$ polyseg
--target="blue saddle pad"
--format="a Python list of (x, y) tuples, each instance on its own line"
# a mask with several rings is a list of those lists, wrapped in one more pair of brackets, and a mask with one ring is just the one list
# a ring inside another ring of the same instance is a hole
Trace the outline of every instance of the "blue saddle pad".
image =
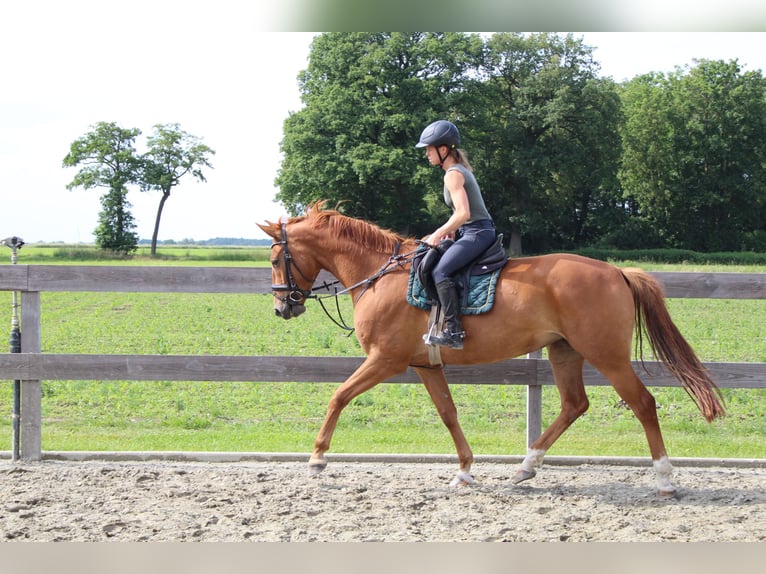
[[(461, 300), (465, 302), (461, 307), (461, 315), (476, 315), (488, 312), (493, 307), (496, 285), (501, 269), (497, 269), (489, 273), (471, 276), (467, 299), (461, 292)], [(416, 270), (412, 270), (409, 279), (406, 299), (409, 304), (429, 312), (436, 302), (429, 298), (418, 277)]]

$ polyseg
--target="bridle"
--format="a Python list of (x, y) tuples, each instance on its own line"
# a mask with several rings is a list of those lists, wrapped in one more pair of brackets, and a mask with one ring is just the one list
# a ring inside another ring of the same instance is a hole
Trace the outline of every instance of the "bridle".
[[(282, 254), (285, 266), (286, 284), (272, 284), (271, 288), (277, 299), (290, 307), (303, 306), (306, 299), (316, 299), (322, 307), (325, 313), (336, 325), (352, 333), (354, 328), (348, 326), (341, 313), (338, 300), (338, 296), (348, 293), (358, 287), (365, 286), (355, 299), (356, 303), (372, 284), (381, 277), (403, 266), (410, 261), (418, 250), (403, 254), (398, 253), (401, 243), (397, 243), (393, 253), (382, 267), (373, 275), (353, 285), (326, 295), (322, 297), (313, 293), (319, 290), (327, 290), (336, 285), (340, 284), (340, 281), (326, 282), (311, 289), (301, 289), (295, 279), (294, 269), (308, 284), (313, 284), (313, 280), (309, 279), (294, 260), (289, 249), (287, 234), (287, 217), (283, 217), (280, 221), (281, 233), (281, 240), (272, 242), (271, 247), (282, 246)], [(323, 299), (334, 296), (339, 320), (335, 319), (326, 308)], [(285, 292), (286, 296), (278, 296), (279, 292)]]
[[(301, 289), (297, 283), (293, 269), (308, 283), (313, 285), (313, 281), (304, 274), (293, 258), (288, 246), (287, 229), (287, 217), (283, 217), (280, 221), (282, 241), (274, 241), (271, 247), (283, 246), (282, 254), (285, 266), (286, 284), (272, 284), (272, 289), (277, 299), (288, 306), (291, 310), (291, 314), (295, 316), (303, 312), (304, 303), (308, 299), (317, 299), (326, 315), (339, 327), (347, 331), (349, 335), (354, 332), (354, 328), (349, 326), (343, 317), (338, 296), (347, 292), (348, 288), (340, 291), (336, 288), (334, 294), (328, 294), (323, 298), (313, 292), (319, 290), (327, 290), (340, 283), (339, 279), (329, 283), (325, 281), (322, 285), (308, 289)], [(338, 319), (335, 319), (326, 307), (323, 300), (327, 297), (335, 297)], [(277, 294), (281, 292), (286, 292), (285, 297)], [(301, 308), (298, 313), (296, 308)]]
[[(283, 249), (282, 253), (284, 261), (287, 284), (272, 284), (271, 288), (277, 299), (291, 307), (298, 305), (302, 305), (305, 300), (309, 298), (317, 298), (312, 289), (306, 290), (300, 288), (296, 282), (293, 267), (307, 283), (313, 284), (313, 280), (307, 278), (294, 261), (288, 247), (287, 233), (286, 226), (287, 222), (286, 218), (282, 218), (280, 222), (282, 237), (282, 241), (273, 241), (271, 248), (282, 245)], [(281, 292), (285, 292), (288, 294), (283, 297), (275, 294)]]

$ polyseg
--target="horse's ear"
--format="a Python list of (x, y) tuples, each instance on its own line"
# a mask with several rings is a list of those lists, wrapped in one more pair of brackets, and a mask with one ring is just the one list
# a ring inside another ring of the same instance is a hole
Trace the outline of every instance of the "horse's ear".
[(280, 227), (278, 223), (274, 223), (267, 220), (264, 224), (256, 223), (257, 226), (268, 235), (273, 238), (277, 238), (278, 236)]

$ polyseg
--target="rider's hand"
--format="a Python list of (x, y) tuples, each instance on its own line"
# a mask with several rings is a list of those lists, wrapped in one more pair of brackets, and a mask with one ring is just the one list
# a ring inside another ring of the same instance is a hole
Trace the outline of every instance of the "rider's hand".
[(447, 234), (443, 235), (434, 233), (424, 238), (423, 241), (429, 245), (429, 246), (434, 247), (438, 246), (442, 241), (447, 240), (453, 240), (453, 234)]

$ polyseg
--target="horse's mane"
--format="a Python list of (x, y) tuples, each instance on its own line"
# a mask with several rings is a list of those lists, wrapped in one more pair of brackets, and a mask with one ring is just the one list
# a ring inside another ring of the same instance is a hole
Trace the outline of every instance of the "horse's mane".
[(372, 223), (343, 215), (339, 211), (325, 208), (325, 201), (318, 201), (308, 206), (305, 215), (293, 219), (300, 220), (308, 220), (315, 229), (325, 228), (329, 230), (331, 236), (348, 240), (354, 248), (362, 252), (374, 252), (388, 254), (393, 253), (397, 244), (407, 241), (407, 239), (389, 230), (384, 229)]

